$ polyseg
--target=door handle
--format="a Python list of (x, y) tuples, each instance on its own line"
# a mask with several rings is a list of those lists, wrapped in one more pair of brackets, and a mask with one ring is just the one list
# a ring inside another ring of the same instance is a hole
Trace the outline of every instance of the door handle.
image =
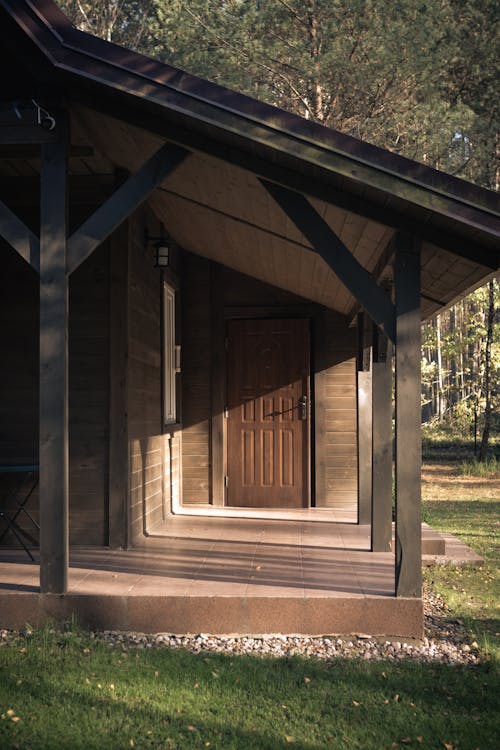
[(304, 395), (299, 398), (298, 404), (299, 412), (299, 419), (302, 420), (307, 420), (307, 412), (308, 400), (307, 395)]

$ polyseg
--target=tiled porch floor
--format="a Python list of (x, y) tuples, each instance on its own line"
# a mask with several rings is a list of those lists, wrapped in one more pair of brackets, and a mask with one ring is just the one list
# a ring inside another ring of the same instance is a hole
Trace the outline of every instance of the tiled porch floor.
[[(215, 596), (338, 596), (347, 593), (355, 598), (367, 595), (391, 596), (394, 589), (394, 566), (392, 553), (369, 553), (369, 527), (325, 522), (183, 517), (173, 517), (145, 539), (140, 548), (125, 551), (102, 548), (75, 548), (71, 550), (69, 588), (70, 592), (91, 594), (144, 595), (174, 594), (184, 596), (210, 595)], [(38, 564), (30, 562), (24, 551), (3, 549), (0, 553), (0, 589), (19, 587), (23, 590), (38, 591)]]
[[(348, 592), (350, 596), (379, 595), (391, 596), (394, 589), (393, 555), (389, 553), (369, 553), (369, 527), (329, 522), (207, 518), (193, 517), (175, 517), (157, 529), (146, 541), (145, 547), (150, 555), (160, 549), (173, 563), (173, 575), (178, 580), (187, 571), (184, 594), (190, 596), (209, 591), (214, 595), (273, 596), (338, 596)], [(166, 541), (169, 549), (165, 550)]]
[[(124, 551), (95, 548), (76, 548), (71, 550), (68, 593), (63, 605), (59, 596), (56, 617), (63, 607), (66, 614), (76, 608), (80, 620), (103, 627), (178, 632), (363, 632), (419, 635), (421, 602), (394, 598), (394, 558), (392, 553), (369, 553), (369, 527), (327, 521), (214, 518), (179, 516), (171, 518), (143, 541), (140, 548)], [(3, 549), (0, 556), (0, 625), (12, 626), (25, 616), (27, 621), (36, 601), (47, 615), (47, 601), (42, 607), (38, 584), (39, 565), (31, 562), (23, 551)], [(91, 612), (81, 616), (83, 605)], [(54, 612), (54, 602), (50, 597), (50, 612)], [(410, 609), (407, 617), (404, 612), (406, 601)]]

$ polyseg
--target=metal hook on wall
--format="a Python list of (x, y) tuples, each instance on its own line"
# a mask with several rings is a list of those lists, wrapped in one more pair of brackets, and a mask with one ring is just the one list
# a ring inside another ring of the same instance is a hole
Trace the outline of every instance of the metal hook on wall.
[(54, 130), (56, 125), (56, 121), (54, 117), (50, 115), (50, 113), (39, 105), (33, 98), (32, 102), (35, 107), (37, 111), (37, 124), (46, 130), (50, 131)]

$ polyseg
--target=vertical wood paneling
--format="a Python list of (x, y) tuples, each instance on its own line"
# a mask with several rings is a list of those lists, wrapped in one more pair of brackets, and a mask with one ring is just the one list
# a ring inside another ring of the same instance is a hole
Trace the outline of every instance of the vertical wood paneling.
[[(0, 350), (3, 354), (0, 370), (0, 463), (4, 465), (20, 464), (29, 465), (38, 464), (38, 342), (39, 320), (39, 277), (17, 253), (0, 239), (0, 252), (2, 260), (2, 270), (0, 274)], [(20, 476), (0, 475), (0, 491), (3, 504), (20, 488)], [(38, 487), (28, 502), (29, 512), (38, 519)], [(34, 531), (26, 523), (22, 515), (16, 521), (29, 532)], [(7, 533), (2, 542), (6, 545), (17, 542), (13, 536)], [(3, 521), (0, 525), (0, 533), (5, 532)]]
[(0, 460), (2, 464), (38, 464), (38, 337), (39, 315), (39, 278), (16, 252), (0, 240), (0, 251), (2, 259), (2, 271), (0, 275), (0, 351), (4, 353), (0, 370)]
[[(71, 544), (102, 545), (107, 543), (108, 407), (109, 327), (108, 250), (101, 246), (69, 280), (69, 531)], [(38, 279), (26, 264), (8, 248), (2, 247), (3, 274), (0, 279), (0, 344), (3, 351), (9, 351), (9, 366), (0, 368), (0, 462), (5, 463), (38, 463)], [(38, 489), (30, 499), (30, 511), (38, 519)]]
[(316, 428), (315, 432), (316, 448), (316, 506), (321, 507), (335, 507), (357, 503), (357, 416), (356, 393), (356, 331), (347, 327), (343, 318), (325, 309), (315, 320), (315, 368)]
[(212, 362), (211, 358), (210, 273), (210, 263), (203, 259), (186, 253), (184, 257), (181, 291), (182, 317), (182, 380), (183, 428), (182, 451), (182, 497), (184, 503), (209, 503), (211, 498), (210, 486), (211, 468), (211, 374)]
[(128, 386), (129, 482), (129, 539), (132, 544), (164, 519), (164, 437), (162, 433), (161, 310), (161, 274), (154, 266), (152, 256), (144, 242), (144, 231), (147, 225), (151, 234), (158, 234), (158, 227), (145, 208), (136, 213), (131, 220), (128, 307), (129, 334), (128, 339)]
[(109, 383), (109, 246), (105, 245), (97, 249), (77, 270), (70, 278), (69, 359), (70, 481), (70, 543), (75, 544), (102, 545), (108, 543)]
[(110, 384), (109, 435), (109, 547), (126, 547), (128, 526), (128, 472), (123, 470), (128, 461), (128, 411), (127, 407), (128, 373), (128, 337), (129, 333), (128, 318), (128, 278), (130, 247), (129, 236), (129, 223), (125, 222), (110, 239)]
[(225, 330), (222, 268), (214, 263), (210, 264), (211, 287), (210, 297), (211, 305), (211, 406), (211, 500), (213, 505), (223, 506), (224, 502), (224, 477), (226, 473), (225, 460), (225, 422), (224, 411), (226, 403), (225, 348)]
[(357, 315), (357, 337), (358, 341), (357, 366), (357, 418), (358, 440), (358, 524), (370, 524), (372, 516), (371, 510), (372, 500), (372, 364), (372, 351), (373, 323), (364, 312)]

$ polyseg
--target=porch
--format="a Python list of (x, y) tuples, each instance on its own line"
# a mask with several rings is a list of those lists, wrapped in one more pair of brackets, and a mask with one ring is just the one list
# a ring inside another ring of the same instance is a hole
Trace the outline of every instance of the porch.
[[(38, 507), (40, 532), (39, 566), (7, 550), (1, 569), (5, 602), (0, 598), (2, 625), (72, 616), (91, 626), (185, 631), (350, 632), (419, 635), (422, 627), (420, 485), (420, 322), (498, 272), (498, 222), (493, 194), (78, 32), (51, 1), (37, 14), (26, 0), (0, 5), (0, 15), (12, 32), (0, 55), (13, 72), (0, 113), (0, 234), (2, 261), (2, 349), (10, 354), (2, 375), (0, 459), (6, 466), (39, 465)], [(232, 506), (301, 509), (319, 516), (338, 501), (356, 504), (356, 526), (328, 521), (241, 518)], [(397, 538), (391, 554), (392, 477)], [(48, 84), (54, 95), (37, 102)], [(187, 514), (208, 511), (207, 521)]]
[(106, 548), (72, 548), (70, 555), (68, 593), (63, 596), (40, 594), (38, 555), (32, 564), (21, 550), (3, 549), (0, 555), (0, 606), (3, 626), (15, 628), (49, 619), (69, 619), (74, 615), (82, 626), (103, 629), (118, 629), (151, 632), (271, 633), (278, 632), (312, 634), (364, 632), (418, 638), (422, 635), (422, 600), (395, 597), (394, 555), (389, 552), (370, 552), (370, 526), (334, 522), (334, 512), (322, 511), (322, 520), (311, 520), (306, 511), (302, 520), (252, 519), (183, 516), (173, 517), (144, 540), (142, 547), (125, 551)]

